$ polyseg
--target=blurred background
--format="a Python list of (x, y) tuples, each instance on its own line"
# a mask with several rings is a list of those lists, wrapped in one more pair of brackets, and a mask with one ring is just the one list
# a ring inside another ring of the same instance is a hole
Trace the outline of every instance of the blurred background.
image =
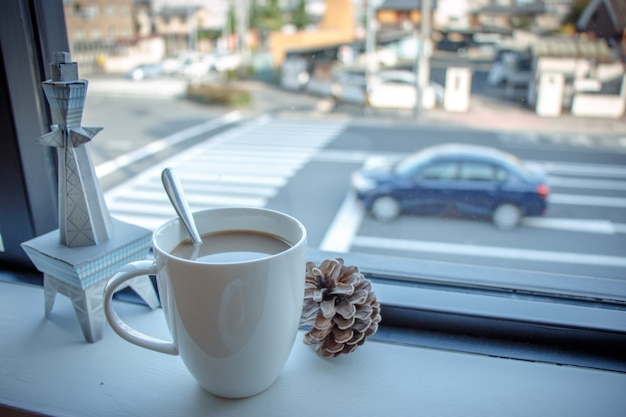
[[(83, 123), (105, 128), (89, 146), (112, 215), (153, 229), (174, 214), (161, 189), (159, 174), (164, 164), (178, 167), (193, 210), (228, 205), (265, 206), (290, 213), (304, 222), (310, 232), (310, 247), (337, 252), (383, 254), (409, 258), (622, 280), (626, 275), (626, 165), (625, 0), (235, 0), (64, 0), (64, 8), (70, 51), (89, 87)], [(470, 154), (458, 155), (458, 177), (445, 170), (423, 170), (425, 158), (412, 156), (415, 152), (446, 143), (477, 145), (505, 152), (498, 161)], [(395, 162), (418, 161), (409, 171), (429, 173), (427, 181), (415, 180), (408, 193), (402, 175), (392, 175)], [(447, 194), (446, 198), (422, 208), (424, 187)], [(425, 208), (428, 215), (408, 215)]]

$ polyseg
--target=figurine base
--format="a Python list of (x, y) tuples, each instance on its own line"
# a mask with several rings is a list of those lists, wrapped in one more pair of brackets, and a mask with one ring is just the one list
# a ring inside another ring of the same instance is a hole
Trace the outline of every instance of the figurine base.
[[(60, 243), (58, 229), (22, 243), (23, 248), (38, 270), (44, 274), (45, 313), (46, 317), (50, 316), (56, 294), (60, 293), (70, 298), (79, 321), (85, 339), (90, 342), (95, 342), (101, 339), (105, 320), (103, 305), (103, 292), (106, 281), (125, 265), (130, 262), (147, 259), (150, 250), (152, 233), (148, 230), (113, 218), (113, 232), (111, 237), (100, 245), (68, 248)], [(128, 285), (154, 310), (160, 304), (149, 277), (145, 276), (129, 281)]]

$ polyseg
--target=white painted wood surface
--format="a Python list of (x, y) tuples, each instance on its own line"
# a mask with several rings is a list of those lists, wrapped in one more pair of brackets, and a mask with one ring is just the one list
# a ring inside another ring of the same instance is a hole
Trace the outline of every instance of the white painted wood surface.
[[(225, 400), (206, 393), (193, 380), (179, 358), (147, 351), (123, 341), (106, 326), (103, 340), (94, 344), (85, 342), (70, 303), (65, 297), (58, 297), (50, 319), (44, 317), (43, 289), (35, 286), (1, 282), (0, 287), (0, 404), (55, 416), (186, 416), (301, 416), (478, 416), (482, 417), (543, 416), (624, 416), (626, 412), (626, 374), (505, 359), (375, 342), (368, 342), (352, 354), (334, 359), (322, 359), (302, 343), (302, 334), (298, 335), (293, 352), (279, 380), (262, 394), (244, 400)], [(160, 309), (152, 311), (146, 307), (118, 302), (116, 309), (131, 324), (156, 336), (167, 337), (167, 331)]]

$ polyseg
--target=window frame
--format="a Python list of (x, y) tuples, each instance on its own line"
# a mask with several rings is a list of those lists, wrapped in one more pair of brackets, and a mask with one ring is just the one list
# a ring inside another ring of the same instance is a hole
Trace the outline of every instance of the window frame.
[[(325, 259), (342, 257), (347, 265), (357, 265), (362, 273), (373, 282), (373, 287), (382, 306), (382, 319), (380, 331), (375, 337), (388, 341), (517, 359), (626, 372), (626, 359), (622, 353), (626, 347), (626, 297), (605, 298), (605, 293), (626, 294), (626, 281), (561, 274), (426, 260), (368, 253), (353, 252), (348, 254), (326, 252), (318, 249), (308, 249), (309, 260), (317, 263)], [(603, 292), (595, 291), (594, 286), (602, 288)]]
[(21, 248), (19, 243), (58, 227), (58, 203), (56, 150), (36, 143), (35, 139), (49, 131), (51, 119), (40, 83), (46, 79), (46, 73), (54, 51), (67, 50), (68, 46), (62, 1), (30, 0), (8, 0), (3, 3), (3, 10), (0, 16), (0, 60), (2, 67), (0, 74), (2, 117), (4, 130), (3, 137), (4, 152), (0, 154), (0, 171), (3, 177), (12, 181), (3, 181), (2, 190), (7, 202), (0, 209), (3, 219), (11, 215), (13, 221), (1, 223), (5, 252), (0, 252), (0, 261), (8, 265), (32, 267), (30, 261)]
[[(357, 265), (364, 274), (374, 282), (374, 288), (383, 306), (383, 323), (376, 337), (396, 342), (522, 359), (626, 371), (626, 359), (606, 354), (609, 348), (622, 352), (626, 350), (626, 281), (506, 269), (354, 252), (346, 254), (332, 253), (310, 248), (307, 256), (316, 264), (327, 258), (343, 257), (348, 265)], [(14, 123), (12, 132), (23, 176), (8, 185), (11, 190), (25, 199), (27, 212), (23, 214), (30, 225), (29, 232), (33, 237), (56, 228), (56, 164), (53, 151), (34, 143), (34, 139), (47, 131), (51, 120), (39, 86), (46, 78), (47, 64), (54, 51), (68, 50), (62, 0), (6, 0), (0, 22), (2, 63), (7, 77), (5, 88)], [(0, 266), (0, 278), (29, 279), (33, 276), (31, 268), (16, 272)], [(611, 300), (605, 294), (616, 294)]]

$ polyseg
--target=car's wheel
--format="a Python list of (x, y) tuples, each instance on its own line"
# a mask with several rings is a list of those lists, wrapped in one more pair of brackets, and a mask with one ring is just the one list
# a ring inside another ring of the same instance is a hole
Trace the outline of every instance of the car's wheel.
[(493, 222), (499, 229), (504, 230), (509, 230), (515, 228), (520, 222), (522, 217), (522, 213), (521, 209), (517, 206), (509, 203), (505, 203), (498, 206), (495, 210), (493, 214)]
[(389, 221), (393, 220), (399, 216), (400, 212), (400, 205), (398, 201), (394, 198), (390, 196), (383, 196), (377, 198), (374, 202), (372, 206), (371, 211), (373, 215), (377, 220), (384, 221)]

